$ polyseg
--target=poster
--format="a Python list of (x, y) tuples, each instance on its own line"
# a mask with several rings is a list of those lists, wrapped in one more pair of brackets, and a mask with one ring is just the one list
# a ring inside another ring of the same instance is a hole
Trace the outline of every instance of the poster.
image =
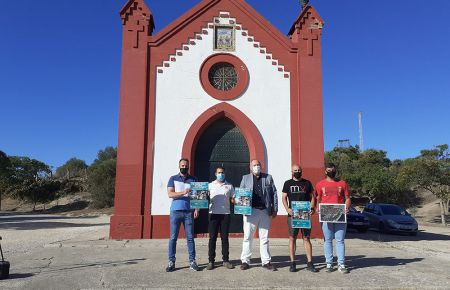
[(252, 191), (251, 189), (241, 188), (236, 188), (235, 191), (235, 197), (234, 212), (235, 214), (250, 215), (252, 214)]
[(310, 211), (311, 205), (310, 201), (292, 201), (291, 206), (293, 213), (293, 217), (291, 218), (291, 222), (292, 228), (303, 228), (310, 229), (311, 227)]
[(190, 205), (191, 209), (202, 208), (207, 208), (209, 207), (208, 198), (208, 182), (191, 182), (191, 188), (192, 190), (189, 195), (190, 199)]
[(321, 222), (338, 223), (347, 223), (345, 209), (345, 204), (326, 204), (322, 203), (320, 204), (319, 205), (319, 221)]

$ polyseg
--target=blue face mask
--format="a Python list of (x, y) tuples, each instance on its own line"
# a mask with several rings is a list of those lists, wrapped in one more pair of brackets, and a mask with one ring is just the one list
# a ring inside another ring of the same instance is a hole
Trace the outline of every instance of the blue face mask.
[(218, 173), (220, 174), (216, 174), (216, 176), (217, 180), (222, 181), (226, 180), (225, 179), (225, 174), (223, 173)]

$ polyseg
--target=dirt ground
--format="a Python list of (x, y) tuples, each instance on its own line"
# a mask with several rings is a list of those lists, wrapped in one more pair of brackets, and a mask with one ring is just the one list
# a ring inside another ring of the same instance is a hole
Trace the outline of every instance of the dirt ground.
[[(363, 234), (348, 230), (346, 238), (346, 262), (351, 271), (347, 276), (337, 272), (329, 273), (324, 272), (323, 245), (322, 240), (313, 240), (313, 258), (320, 272), (313, 274), (305, 271), (305, 260), (303, 248), (300, 243), (298, 247), (298, 273), (290, 273), (287, 246), (287, 239), (270, 239), (270, 246), (273, 262), (278, 268), (278, 272), (269, 272), (260, 267), (259, 253), (257, 239), (254, 245), (252, 266), (247, 272), (239, 269), (228, 270), (220, 267), (212, 271), (206, 271), (208, 240), (203, 238), (196, 239), (197, 260), (202, 269), (202, 272), (194, 272), (188, 268), (185, 240), (178, 241), (177, 270), (173, 273), (165, 273), (164, 269), (167, 262), (167, 240), (131, 240), (113, 241), (108, 239), (109, 225), (109, 215), (90, 216), (86, 215), (77, 216), (38, 214), (23, 214), (0, 212), (0, 233), (3, 237), (2, 245), (6, 259), (11, 262), (11, 279), (0, 281), (0, 289), (139, 289), (154, 288), (163, 289), (182, 288), (273, 289), (319, 289), (450, 289), (450, 273), (447, 268), (450, 263), (450, 227), (420, 226), (420, 233), (415, 237), (400, 235), (383, 235), (374, 231)], [(242, 247), (242, 241), (239, 237), (230, 240), (230, 256), (234, 264), (239, 265), (239, 258)], [(220, 241), (216, 249), (220, 250)]]

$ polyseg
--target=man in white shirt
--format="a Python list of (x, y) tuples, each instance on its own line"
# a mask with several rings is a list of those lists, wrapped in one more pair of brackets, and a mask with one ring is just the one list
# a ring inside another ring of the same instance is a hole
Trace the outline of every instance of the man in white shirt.
[(230, 217), (230, 202), (233, 202), (234, 190), (233, 186), (225, 180), (225, 171), (223, 167), (217, 167), (215, 172), (216, 180), (215, 180), (209, 184), (210, 203), (209, 208), (209, 224), (208, 228), (209, 234), (209, 249), (208, 253), (209, 257), (209, 262), (207, 266), (207, 270), (211, 270), (214, 269), (216, 243), (219, 230), (220, 230), (222, 245), (222, 252), (223, 266), (229, 269), (233, 269), (234, 267), (229, 261), (229, 241), (228, 237), (229, 233)]

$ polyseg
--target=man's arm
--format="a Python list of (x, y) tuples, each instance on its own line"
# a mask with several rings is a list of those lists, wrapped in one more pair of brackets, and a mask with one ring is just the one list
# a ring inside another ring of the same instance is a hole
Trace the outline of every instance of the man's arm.
[(310, 184), (311, 188), (311, 193), (310, 191), (311, 197), (311, 213), (314, 213), (316, 206), (316, 200), (315, 191), (312, 185), (313, 184)]
[(277, 190), (273, 180), (272, 176), (270, 176), (270, 182), (272, 187), (273, 195), (273, 201), (274, 205), (272, 217), (276, 218), (278, 210), (278, 199)]
[(350, 196), (346, 196), (345, 199), (346, 214), (347, 212), (348, 214), (351, 205), (351, 201)]
[(245, 188), (245, 174), (242, 178), (240, 185), (240, 188)]
[(181, 192), (175, 192), (175, 191), (174, 187), (168, 187), (167, 190), (169, 199), (170, 198), (178, 198), (182, 197), (186, 194), (190, 192), (191, 190), (192, 189), (188, 188)]
[(290, 216), (294, 216), (293, 215), (292, 209), (289, 208), (288, 203), (287, 197), (287, 193), (283, 192), (282, 193), (282, 199), (283, 205), (287, 212)]
[(351, 205), (351, 201), (347, 183), (345, 183), (344, 190), (345, 197), (346, 213), (348, 213)]

